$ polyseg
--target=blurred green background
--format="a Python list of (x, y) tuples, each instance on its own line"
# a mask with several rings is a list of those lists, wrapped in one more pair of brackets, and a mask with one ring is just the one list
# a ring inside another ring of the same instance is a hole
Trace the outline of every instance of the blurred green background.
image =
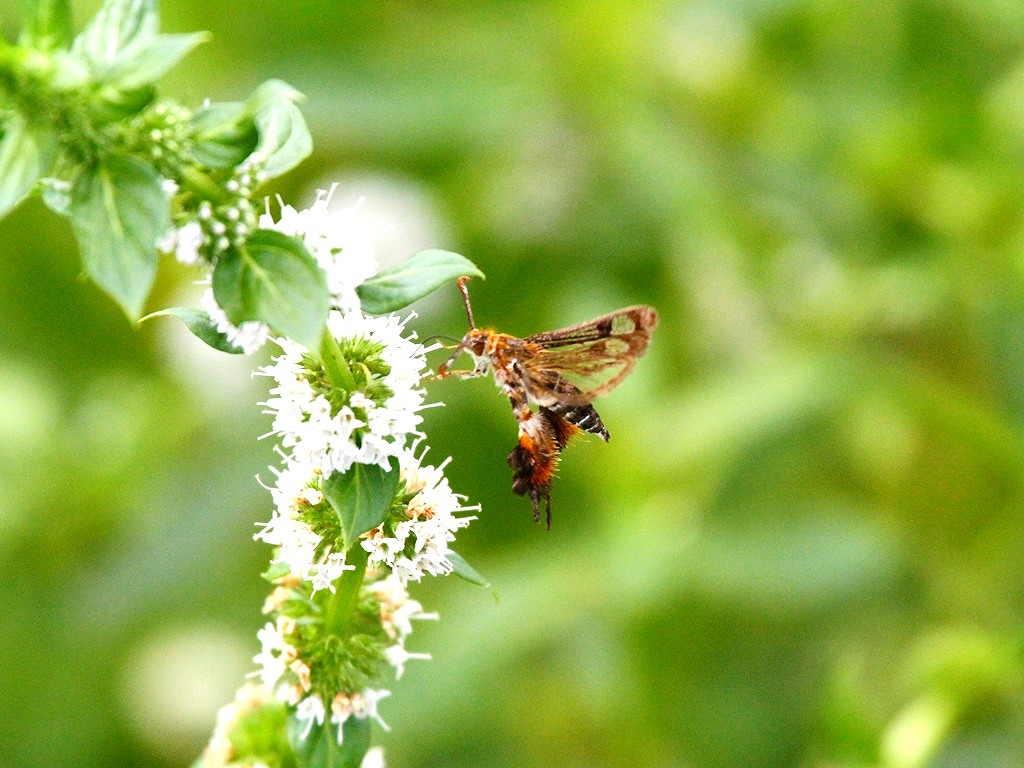
[[(305, 93), (317, 153), (274, 191), (298, 205), (335, 179), (339, 204), (365, 197), (364, 210), (381, 229), (384, 262), (432, 245), (466, 253), (489, 275), (471, 286), (477, 321), (523, 336), (642, 301), (658, 308), (663, 322), (634, 376), (598, 405), (613, 439), (581, 441), (567, 450), (554, 491), (554, 530), (533, 525), (528, 502), (512, 495), (506, 459), (516, 432), (507, 404), (488, 382), (433, 382), (426, 426), (435, 462), (451, 454), (451, 485), (483, 505), (482, 518), (459, 536), (459, 548), (495, 585), (501, 601), (452, 578), (418, 586), (413, 593), (443, 620), (417, 628), (408, 646), (435, 656), (411, 667), (381, 710), (394, 731), (380, 736), (392, 768), (576, 766), (886, 768), (1024, 766), (1024, 289), (1024, 12), (1008, 0), (777, 0), (326, 3), (296, 0), (164, 0), (166, 31), (211, 30), (214, 38), (171, 75), (164, 92), (188, 104), (242, 98), (267, 77), (283, 77)], [(274, 460), (259, 406), (266, 386), (239, 360), (208, 351), (165, 319), (135, 329), (81, 273), (68, 225), (32, 201), (0, 224), (0, 768), (187, 765), (199, 751), (255, 654), (268, 548), (250, 540), (271, 501), (253, 478)], [(464, 333), (464, 313), (453, 285), (418, 306), (420, 335)], [(182, 302), (196, 275), (165, 262), (151, 308)], [(2, 0), (0, 30), (15, 37), (18, 4)], [(75, 10), (83, 21), (98, 3), (81, 1)]]

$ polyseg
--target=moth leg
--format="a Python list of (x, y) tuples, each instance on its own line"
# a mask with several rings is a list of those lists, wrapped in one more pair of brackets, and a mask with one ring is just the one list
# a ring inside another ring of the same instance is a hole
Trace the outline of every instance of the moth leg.
[(451, 378), (453, 377), (463, 379), (477, 378), (486, 374), (486, 371), (481, 372), (475, 369), (458, 369), (456, 370), (445, 370), (444, 375), (438, 374), (438, 378)]

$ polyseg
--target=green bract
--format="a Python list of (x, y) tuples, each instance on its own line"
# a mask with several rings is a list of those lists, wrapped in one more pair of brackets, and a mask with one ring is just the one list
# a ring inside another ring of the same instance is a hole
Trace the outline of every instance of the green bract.
[(153, 167), (136, 158), (110, 155), (94, 166), (83, 171), (75, 181), (71, 194), (70, 213), (88, 275), (122, 304), (126, 312), (133, 317), (138, 317), (156, 273), (157, 259), (156, 242), (170, 225), (170, 217), (160, 180)]
[(219, 351), (231, 354), (241, 354), (244, 350), (236, 345), (232, 344), (226, 335), (217, 329), (208, 312), (202, 309), (187, 307), (173, 307), (151, 313), (142, 318), (141, 321), (160, 316), (169, 316), (179, 318), (195, 336), (211, 347)]
[(219, 259), (213, 273), (213, 291), (218, 304), (236, 327), (243, 322), (257, 320), (266, 322), (274, 329), (308, 347), (316, 349), (329, 309), (329, 295), (324, 274), (300, 240), (272, 230), (257, 230), (242, 247), (229, 251)]
[(351, 548), (362, 534), (379, 526), (391, 509), (400, 481), (400, 472), (396, 462), (389, 459), (390, 468), (386, 470), (378, 465), (355, 464), (345, 473), (334, 472), (323, 481), (323, 495), (336, 510), (340, 520), (346, 549)]
[(372, 314), (385, 314), (405, 307), (458, 277), (484, 277), (483, 273), (470, 261), (459, 254), (443, 250), (432, 249), (419, 252), (399, 264), (384, 270), (358, 287), (357, 292), (365, 312)]

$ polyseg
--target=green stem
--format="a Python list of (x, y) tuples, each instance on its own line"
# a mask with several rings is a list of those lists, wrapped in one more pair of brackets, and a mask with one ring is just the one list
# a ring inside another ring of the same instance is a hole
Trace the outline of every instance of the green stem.
[(324, 367), (334, 385), (351, 392), (355, 391), (358, 387), (350, 367), (341, 350), (336, 340), (326, 327), (323, 332), (321, 343), (321, 356)]
[(351, 619), (358, 601), (366, 570), (368, 554), (357, 542), (348, 552), (346, 556), (347, 561), (355, 569), (345, 571), (337, 581), (335, 591), (329, 598), (325, 610), (324, 627), (327, 632), (338, 637), (345, 637)]

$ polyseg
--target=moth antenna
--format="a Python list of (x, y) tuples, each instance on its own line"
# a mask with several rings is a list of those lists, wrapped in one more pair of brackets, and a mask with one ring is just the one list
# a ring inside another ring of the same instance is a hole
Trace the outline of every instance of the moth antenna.
[(470, 327), (470, 329), (475, 329), (476, 325), (473, 316), (467, 286), (469, 278), (467, 277), (460, 277), (457, 282), (464, 299), (465, 306)]

